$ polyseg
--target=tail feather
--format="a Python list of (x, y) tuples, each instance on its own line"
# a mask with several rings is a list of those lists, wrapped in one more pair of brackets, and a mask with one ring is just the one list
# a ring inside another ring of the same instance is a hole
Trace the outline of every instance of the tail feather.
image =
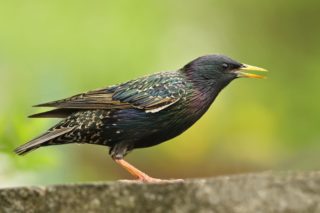
[(23, 155), (33, 150), (38, 148), (43, 145), (47, 142), (51, 140), (69, 132), (73, 130), (76, 127), (67, 127), (65, 128), (55, 129), (51, 131), (49, 131), (32, 140), (27, 143), (20, 146), (14, 150), (15, 153), (19, 155)]

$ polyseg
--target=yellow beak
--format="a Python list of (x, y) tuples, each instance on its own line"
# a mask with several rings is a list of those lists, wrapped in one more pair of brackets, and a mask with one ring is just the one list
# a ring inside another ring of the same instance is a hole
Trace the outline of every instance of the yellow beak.
[(254, 78), (260, 79), (264, 79), (267, 77), (260, 75), (254, 74), (243, 72), (244, 71), (252, 71), (267, 72), (267, 70), (266, 69), (254, 66), (245, 64), (243, 64), (243, 65), (240, 69), (236, 70), (237, 77)]

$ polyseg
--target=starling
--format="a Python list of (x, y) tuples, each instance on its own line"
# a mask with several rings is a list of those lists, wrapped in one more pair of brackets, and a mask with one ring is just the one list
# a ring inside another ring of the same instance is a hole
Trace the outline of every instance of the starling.
[(178, 136), (190, 127), (206, 112), (221, 90), (233, 80), (240, 77), (251, 78), (264, 78), (263, 76), (244, 72), (248, 70), (257, 71), (266, 71), (265, 69), (240, 63), (224, 55), (206, 55), (193, 60), (177, 71), (157, 73), (119, 84), (83, 93), (61, 100), (40, 104), (34, 107), (55, 107), (52, 110), (28, 116), (32, 118), (60, 118), (64, 119), (46, 132), (27, 143), (15, 149), (16, 154), (22, 155), (43, 146), (58, 145), (73, 143), (84, 143), (108, 146), (110, 155), (113, 160), (142, 182), (158, 182), (162, 180), (151, 177), (134, 167), (123, 159), (126, 154), (136, 148), (142, 148), (156, 145)]

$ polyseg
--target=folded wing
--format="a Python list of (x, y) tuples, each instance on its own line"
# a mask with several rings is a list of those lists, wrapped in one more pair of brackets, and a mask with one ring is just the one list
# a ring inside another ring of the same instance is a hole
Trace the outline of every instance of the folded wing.
[(29, 116), (31, 117), (65, 117), (76, 111), (90, 109), (127, 109), (132, 108), (144, 110), (149, 113), (156, 113), (178, 102), (185, 94), (186, 88), (186, 84), (180, 76), (173, 72), (169, 72), (165, 73), (161, 73), (141, 78), (118, 85), (109, 87), (102, 89), (91, 91), (73, 96), (69, 98), (37, 105), (34, 107), (55, 107), (56, 109), (49, 111)]

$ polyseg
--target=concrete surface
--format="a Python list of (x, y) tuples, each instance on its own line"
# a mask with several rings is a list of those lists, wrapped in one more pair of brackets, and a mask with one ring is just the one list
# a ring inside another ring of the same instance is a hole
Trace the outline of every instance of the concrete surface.
[(25, 187), (0, 189), (0, 213), (36, 212), (55, 213), (64, 212), (68, 213), (79, 212), (100, 212), (117, 213), (136, 212), (143, 213), (176, 212), (180, 213), (191, 212), (242, 213), (273, 213), (277, 212), (286, 213), (307, 213), (320, 212), (320, 172), (265, 172), (259, 173), (217, 177), (204, 179), (193, 179), (180, 183), (150, 184), (146, 184), (115, 182), (106, 182), (44, 186)]

